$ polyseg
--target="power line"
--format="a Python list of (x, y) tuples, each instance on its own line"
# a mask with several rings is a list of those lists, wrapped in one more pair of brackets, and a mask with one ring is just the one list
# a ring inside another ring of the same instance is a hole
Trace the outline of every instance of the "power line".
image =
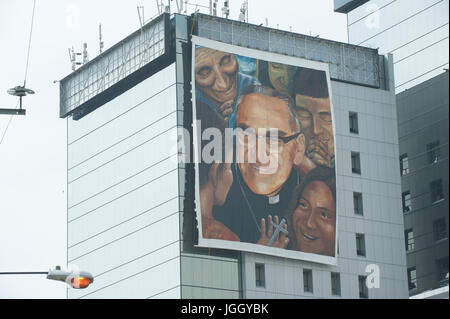
[(27, 55), (26, 66), (25, 71), (24, 82), (23, 86), (25, 87), (26, 86), (26, 82), (28, 70), (29, 60), (30, 51), (32, 35), (34, 18), (36, 0), (34, 0), (33, 7), (31, 23), (30, 33), (28, 45), (28, 50)]
[[(10, 115), (10, 118), (6, 127), (5, 131), (4, 131), (2, 136), (0, 140), (0, 145), (1, 145), (5, 137), (7, 131), (12, 121), (13, 117), (13, 115)], [(19, 103), (18, 101), (15, 108), (16, 110)]]
[[(29, 61), (31, 43), (33, 27), (35, 11), (35, 8), (36, 0), (34, 0), (33, 5), (30, 33), (28, 44), (27, 56), (26, 63), (23, 88), (24, 86), (25, 88), (28, 71)], [(2, 135), (1, 139), (0, 140), (0, 145), (1, 145), (5, 137), (13, 118), (13, 115), (11, 115), (6, 126), (6, 128)], [(17, 109), (19, 102), (17, 102), (15, 109)]]

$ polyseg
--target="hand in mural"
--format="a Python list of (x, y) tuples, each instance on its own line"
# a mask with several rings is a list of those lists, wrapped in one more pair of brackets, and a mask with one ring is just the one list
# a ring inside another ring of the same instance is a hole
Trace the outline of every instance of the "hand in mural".
[(228, 119), (233, 110), (234, 101), (232, 100), (228, 100), (230, 101), (225, 102), (219, 107), (219, 111), (220, 113), (223, 117), (225, 121), (228, 121)]
[(209, 177), (213, 184), (215, 189), (214, 194), (214, 205), (221, 206), (225, 203), (226, 198), (233, 182), (233, 175), (231, 169), (231, 163), (213, 163), (209, 172)]
[(319, 138), (311, 138), (308, 143), (308, 144), (306, 152), (307, 156), (311, 158), (314, 161), (322, 165), (330, 167), (332, 162), (332, 157), (328, 151), (328, 143), (325, 141), (323, 141)]
[[(258, 244), (268, 246), (271, 239), (274, 233), (274, 227), (272, 224), (272, 217), (270, 214), (268, 217), (268, 228), (266, 234), (266, 223), (264, 218), (261, 219), (261, 236), (257, 243)], [(271, 246), (272, 247), (282, 248), (285, 249), (289, 243), (289, 239), (285, 232), (280, 231), (277, 235)], [(279, 220), (278, 216), (274, 216), (274, 223), (279, 226)], [(283, 228), (287, 231), (287, 224), (283, 224)]]
[(223, 224), (212, 218), (202, 216), (202, 222), (203, 236), (204, 238), (217, 239), (227, 240), (234, 241), (240, 241), (239, 237)]

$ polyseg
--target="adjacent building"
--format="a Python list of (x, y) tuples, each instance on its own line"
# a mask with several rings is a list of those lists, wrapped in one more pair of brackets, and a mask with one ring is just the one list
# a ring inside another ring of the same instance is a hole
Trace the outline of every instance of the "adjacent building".
[[(408, 298), (408, 292), (400, 174), (397, 119), (392, 55), (380, 56), (375, 49), (316, 38), (201, 14), (191, 16), (163, 14), (63, 79), (60, 84), (60, 116), (67, 121), (68, 182), (68, 263), (91, 271), (96, 282), (85, 290), (68, 290), (68, 298)], [(192, 53), (191, 35), (241, 47), (322, 62), (329, 64), (335, 123), (338, 232), (338, 252), (335, 266), (250, 252), (196, 247), (197, 233), (194, 165), (178, 162), (178, 128), (192, 129)], [(366, 277), (374, 275), (379, 288), (367, 288)]]
[(378, 48), (380, 52), (393, 54), (394, 64), (400, 158), (400, 173), (402, 181), (402, 208), (405, 220), (405, 247), (407, 258), (407, 271), (410, 296), (448, 284), (448, 230), (448, 125), (449, 121), (448, 110), (449, 16), (449, 0), (411, 1), (400, 0), (392, 1), (375, 0), (367, 1), (339, 1), (335, 0), (335, 11), (347, 13), (349, 43)]

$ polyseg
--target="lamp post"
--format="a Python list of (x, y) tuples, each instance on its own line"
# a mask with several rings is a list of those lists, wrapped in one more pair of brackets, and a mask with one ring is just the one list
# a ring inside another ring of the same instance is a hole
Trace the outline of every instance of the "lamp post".
[(95, 280), (91, 273), (82, 270), (80, 271), (63, 271), (60, 266), (56, 266), (54, 270), (50, 269), (50, 270), (46, 272), (0, 272), (0, 275), (47, 275), (46, 279), (61, 281), (66, 283), (73, 288), (78, 289), (83, 289), (88, 287)]

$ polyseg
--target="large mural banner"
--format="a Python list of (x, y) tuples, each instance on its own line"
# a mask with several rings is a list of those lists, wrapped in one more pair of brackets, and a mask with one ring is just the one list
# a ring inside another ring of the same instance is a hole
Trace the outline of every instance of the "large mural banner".
[(335, 265), (337, 249), (336, 175), (334, 117), (328, 64), (230, 45), (193, 36), (192, 66), (194, 137), (194, 155), (196, 171), (196, 209), (198, 225), (198, 246), (238, 250), (266, 254)]

